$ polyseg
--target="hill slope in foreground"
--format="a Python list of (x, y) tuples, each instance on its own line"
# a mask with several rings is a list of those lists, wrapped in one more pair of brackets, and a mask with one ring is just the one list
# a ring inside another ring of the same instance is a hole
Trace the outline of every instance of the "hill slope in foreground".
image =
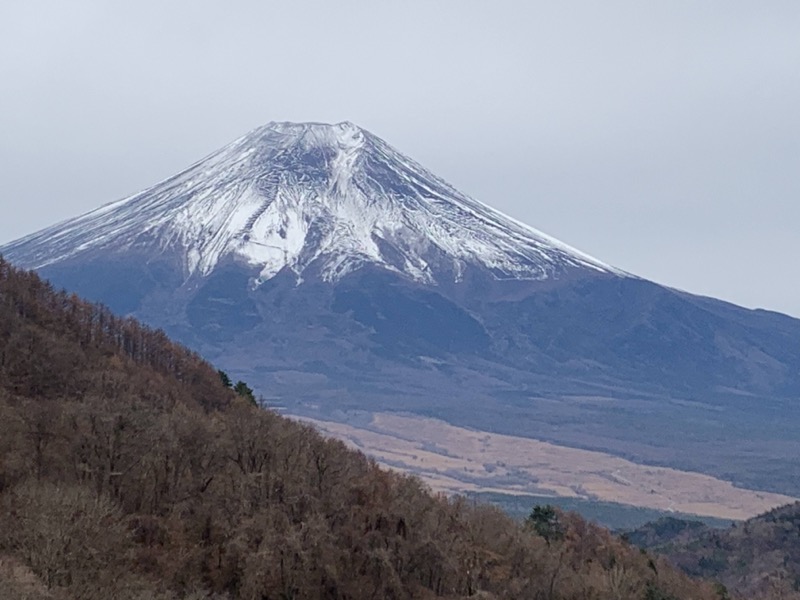
[(4, 599), (99, 599), (429, 598), (438, 597), (523, 598), (716, 599), (712, 586), (692, 580), (573, 515), (557, 515), (522, 527), (495, 509), (430, 494), (415, 478), (387, 471), (336, 441), (326, 440), (309, 427), (255, 407), (223, 386), (219, 374), (206, 362), (160, 333), (52, 288), (30, 272), (18, 271), (0, 259), (0, 587)]
[[(557, 494), (590, 500), (633, 502), (653, 508), (696, 511), (723, 518), (746, 518), (800, 495), (800, 478), (795, 459), (796, 433), (800, 427), (800, 320), (765, 311), (752, 311), (664, 287), (620, 271), (466, 196), (379, 138), (351, 124), (273, 123), (256, 129), (180, 173), (148, 189), (0, 248), (5, 257), (21, 267), (35, 269), (55, 284), (160, 328), (239, 378), (245, 379), (274, 406), (312, 420), (389, 463), (419, 473), (439, 489), (501, 489), (509, 493)], [(410, 440), (398, 414), (409, 415), (431, 435), (426, 440)], [(548, 462), (518, 462), (514, 448), (547, 448)], [(472, 429), (485, 434), (469, 447), (461, 443)], [(383, 435), (377, 447), (365, 442)]]

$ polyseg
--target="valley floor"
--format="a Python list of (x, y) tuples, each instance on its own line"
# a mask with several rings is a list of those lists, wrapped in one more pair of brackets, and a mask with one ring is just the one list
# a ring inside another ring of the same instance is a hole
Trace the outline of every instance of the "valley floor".
[(797, 500), (789, 496), (740, 488), (727, 481), (704, 474), (636, 463), (610, 454), (567, 447), (537, 440), (457, 427), (436, 419), (390, 413), (375, 413), (367, 423), (350, 424), (299, 417), (329, 436), (335, 437), (373, 457), (383, 465), (420, 476), (433, 490), (448, 493), (492, 492), (506, 494), (549, 496), (611, 502), (664, 511), (734, 520), (742, 520)]

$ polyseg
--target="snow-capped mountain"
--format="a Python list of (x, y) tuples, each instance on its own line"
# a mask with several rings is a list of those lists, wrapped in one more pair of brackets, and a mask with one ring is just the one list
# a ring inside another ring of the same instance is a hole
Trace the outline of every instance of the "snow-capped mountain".
[(312, 123), (270, 123), (251, 132), (171, 178), (144, 191), (21, 240), (3, 249), (10, 258), (37, 269), (93, 251), (175, 251), (182, 256), (186, 274), (207, 276), (224, 258), (234, 258), (258, 269), (257, 286), (288, 267), (300, 280), (310, 266), (326, 281), (335, 281), (365, 264), (377, 265), (420, 282), (460, 281), (467, 266), (479, 266), (498, 278), (541, 280), (575, 267), (611, 273), (617, 270), (467, 197), (374, 135), (346, 121), (335, 125)]
[(408, 412), (482, 430), (539, 438), (708, 473), (758, 488), (800, 495), (794, 448), (800, 417), (800, 320), (764, 311), (754, 311), (670, 289), (617, 270), (465, 196), (379, 138), (347, 122), (336, 125), (272, 123), (255, 130), (171, 178), (144, 191), (0, 248), (6, 260), (38, 271), (57, 285), (165, 330), (291, 413), (344, 421), (379, 411)]

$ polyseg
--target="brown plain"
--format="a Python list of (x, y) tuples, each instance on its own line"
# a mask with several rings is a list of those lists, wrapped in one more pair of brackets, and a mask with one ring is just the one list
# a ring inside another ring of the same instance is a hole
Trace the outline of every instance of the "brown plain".
[(640, 464), (605, 453), (562, 446), (538, 440), (457, 427), (438, 420), (406, 415), (375, 413), (368, 428), (304, 418), (322, 431), (373, 457), (387, 467), (418, 475), (435, 491), (451, 494), (477, 491), (521, 495), (567, 497), (620, 503), (639, 507), (736, 520), (746, 519), (797, 499), (785, 495), (739, 488), (730, 482), (700, 473)]

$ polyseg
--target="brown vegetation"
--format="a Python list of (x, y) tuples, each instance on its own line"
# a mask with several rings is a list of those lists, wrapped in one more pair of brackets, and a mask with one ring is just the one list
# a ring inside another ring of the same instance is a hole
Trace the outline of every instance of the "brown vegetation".
[(324, 439), (311, 428), (259, 409), (223, 385), (217, 372), (193, 353), (169, 341), (164, 334), (53, 289), (32, 274), (16, 270), (0, 259), (0, 588), (3, 599), (162, 599), (417, 598), (450, 597), (612, 600), (711, 599), (719, 596), (712, 586), (692, 580), (574, 515), (547, 515), (558, 536), (533, 524), (520, 526), (495, 509), (430, 494), (416, 478), (384, 470), (340, 442)]
[(771, 511), (725, 530), (713, 529), (696, 522), (673, 519), (662, 519), (628, 534), (631, 541), (644, 548), (653, 549), (669, 557), (671, 561), (688, 573), (700, 577), (714, 578), (748, 598), (779, 598), (800, 600), (800, 503), (794, 503)]

